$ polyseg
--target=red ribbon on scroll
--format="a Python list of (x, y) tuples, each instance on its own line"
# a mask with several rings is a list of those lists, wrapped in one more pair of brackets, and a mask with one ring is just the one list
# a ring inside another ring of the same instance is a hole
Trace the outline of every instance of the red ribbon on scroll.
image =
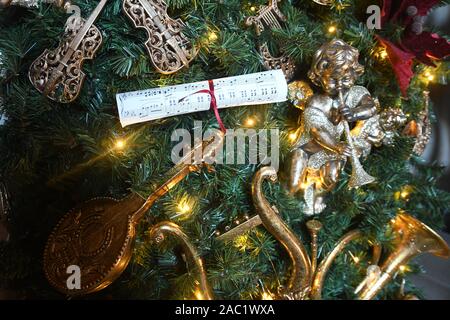
[(179, 100), (179, 102), (181, 102), (186, 98), (189, 96), (201, 93), (205, 93), (210, 95), (211, 99), (210, 107), (213, 111), (215, 115), (217, 121), (219, 125), (221, 130), (224, 134), (226, 133), (226, 129), (220, 117), (217, 104), (217, 98), (216, 100), (214, 85), (213, 80), (208, 80), (209, 88), (210, 89), (206, 89), (200, 90), (191, 94), (186, 97)]

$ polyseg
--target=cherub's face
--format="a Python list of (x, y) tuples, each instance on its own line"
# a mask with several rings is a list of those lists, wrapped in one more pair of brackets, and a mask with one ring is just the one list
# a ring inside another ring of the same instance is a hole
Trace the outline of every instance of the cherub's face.
[(321, 83), (324, 91), (329, 95), (334, 96), (338, 94), (340, 90), (345, 91), (353, 87), (356, 81), (356, 77), (354, 73), (350, 70), (338, 70), (332, 69), (330, 70), (326, 70), (323, 74), (321, 79)]

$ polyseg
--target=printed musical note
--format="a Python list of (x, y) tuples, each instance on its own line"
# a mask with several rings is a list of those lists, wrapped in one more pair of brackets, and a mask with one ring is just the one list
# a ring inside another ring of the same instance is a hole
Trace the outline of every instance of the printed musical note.
[[(177, 85), (168, 87), (116, 94), (116, 99), (119, 112), (120, 121), (123, 127), (137, 123), (160, 119), (171, 116), (186, 114), (210, 109), (211, 98), (210, 94), (198, 91), (209, 90), (208, 80), (194, 83)], [(222, 108), (283, 102), (287, 100), (287, 83), (282, 70), (271, 70), (271, 71), (213, 80), (215, 95), (219, 109)]]

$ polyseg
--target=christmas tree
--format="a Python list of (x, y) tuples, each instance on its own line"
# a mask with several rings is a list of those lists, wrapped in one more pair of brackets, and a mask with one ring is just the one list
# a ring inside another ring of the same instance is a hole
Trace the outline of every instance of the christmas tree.
[[(152, 9), (154, 5), (164, 8), (164, 2), (150, 0), (134, 1), (108, 0), (94, 23), (101, 35), (101, 43), (97, 49), (95, 39), (81, 69), (86, 78), (67, 102), (51, 96), (45, 87), (37, 90), (31, 70), (44, 70), (46, 65), (35, 65), (34, 61), (47, 49), (57, 48), (64, 34), (70, 33), (70, 23), (76, 25), (81, 20), (68, 20), (68, 2), (2, 1), (5, 8), (0, 10), (0, 151), (1, 215), (7, 215), (0, 226), (9, 234), (0, 244), (0, 288), (14, 290), (19, 297), (64, 298), (47, 280), (43, 271), (43, 253), (51, 231), (71, 208), (97, 197), (123, 199), (132, 193), (145, 199), (169, 178), (166, 174), (174, 165), (171, 156), (175, 144), (170, 137), (177, 128), (193, 133), (196, 121), (202, 121), (202, 131), (221, 128), (214, 113), (206, 111), (168, 117), (121, 127), (115, 94), (254, 73), (265, 71), (268, 66), (267, 52), (284, 66), (296, 66), (289, 80), (309, 83), (315, 95), (323, 89), (308, 77), (317, 50), (334, 39), (341, 39), (359, 51), (359, 62), (366, 71), (357, 78), (357, 85), (367, 88), (380, 113), (399, 109), (405, 118), (403, 126), (396, 127), (390, 144), (373, 148), (361, 161), (364, 168), (377, 181), (357, 188), (348, 188), (352, 167), (349, 160), (336, 184), (325, 197), (326, 206), (313, 218), (322, 225), (314, 250), (307, 224), (311, 220), (303, 195), (289, 193), (283, 182), (263, 183), (262, 192), (313, 260), (323, 261), (347, 232), (358, 229), (362, 239), (351, 243), (336, 257), (323, 283), (322, 299), (354, 299), (356, 287), (362, 282), (373, 263), (371, 247), (383, 248), (382, 257), (387, 258), (397, 231), (389, 225), (402, 211), (438, 231), (443, 225), (443, 212), (449, 208), (450, 195), (435, 188), (442, 168), (425, 166), (416, 151), (420, 137), (411, 133), (428, 116), (433, 120), (432, 105), (428, 111), (427, 85), (447, 78), (447, 63), (438, 60), (449, 55), (448, 42), (423, 29), (423, 18), (432, 8), (446, 3), (438, 1), (380, 1), (369, 11), (373, 1), (340, 0), (328, 1), (294, 0), (272, 1), (166, 0), (167, 16)], [(280, 242), (262, 225), (221, 241), (220, 237), (257, 214), (259, 209), (252, 196), (252, 180), (265, 165), (246, 162), (242, 164), (217, 164), (189, 173), (145, 211), (137, 226), (129, 264), (111, 285), (84, 297), (88, 299), (118, 298), (133, 299), (192, 299), (206, 297), (198, 285), (198, 272), (189, 272), (189, 260), (174, 236), (162, 245), (149, 240), (149, 230), (159, 222), (169, 221), (178, 225), (202, 259), (207, 281), (215, 298), (224, 299), (251, 299), (276, 298), (281, 286), (286, 288), (291, 272), (291, 258)], [(220, 118), (227, 129), (278, 129), (280, 133), (280, 171), (285, 170), (300, 131), (304, 105), (295, 105), (292, 100), (286, 102), (221, 109)], [(193, 54), (173, 72), (164, 72), (156, 54), (150, 55), (146, 47), (147, 40), (158, 41), (142, 28), (137, 28), (125, 13), (123, 3), (138, 4), (142, 2), (153, 22), (168, 23), (168, 17), (182, 21), (182, 46), (190, 47)], [(420, 266), (409, 260), (377, 295), (379, 299), (399, 298), (400, 287), (409, 273), (420, 272)], [(81, 18), (87, 19), (98, 5), (97, 1), (75, 0), (70, 4), (80, 7)], [(406, 292), (422, 297), (420, 292), (406, 281)], [(250, 25), (248, 17), (260, 17), (261, 28)], [(272, 12), (264, 16), (264, 8)], [(246, 139), (247, 150), (252, 144)]]

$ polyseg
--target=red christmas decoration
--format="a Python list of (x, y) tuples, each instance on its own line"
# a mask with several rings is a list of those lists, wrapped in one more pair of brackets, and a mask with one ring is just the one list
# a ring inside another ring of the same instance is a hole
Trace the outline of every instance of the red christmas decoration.
[(402, 94), (406, 97), (410, 82), (414, 74), (412, 70), (413, 60), (415, 58), (422, 63), (435, 67), (433, 60), (437, 60), (445, 58), (450, 55), (450, 44), (446, 39), (442, 38), (438, 35), (423, 31), (423, 24), (426, 16), (432, 7), (439, 3), (441, 0), (384, 0), (382, 14), (382, 26), (389, 22), (397, 23), (405, 26), (405, 31), (400, 43), (395, 44), (379, 36), (376, 37), (386, 49), (398, 81)]
[(412, 70), (413, 60), (415, 56), (412, 54), (402, 50), (389, 41), (377, 36), (378, 39), (386, 49), (389, 59), (393, 68), (402, 93), (405, 97), (407, 94), (407, 90), (409, 86), (411, 80), (414, 75)]

